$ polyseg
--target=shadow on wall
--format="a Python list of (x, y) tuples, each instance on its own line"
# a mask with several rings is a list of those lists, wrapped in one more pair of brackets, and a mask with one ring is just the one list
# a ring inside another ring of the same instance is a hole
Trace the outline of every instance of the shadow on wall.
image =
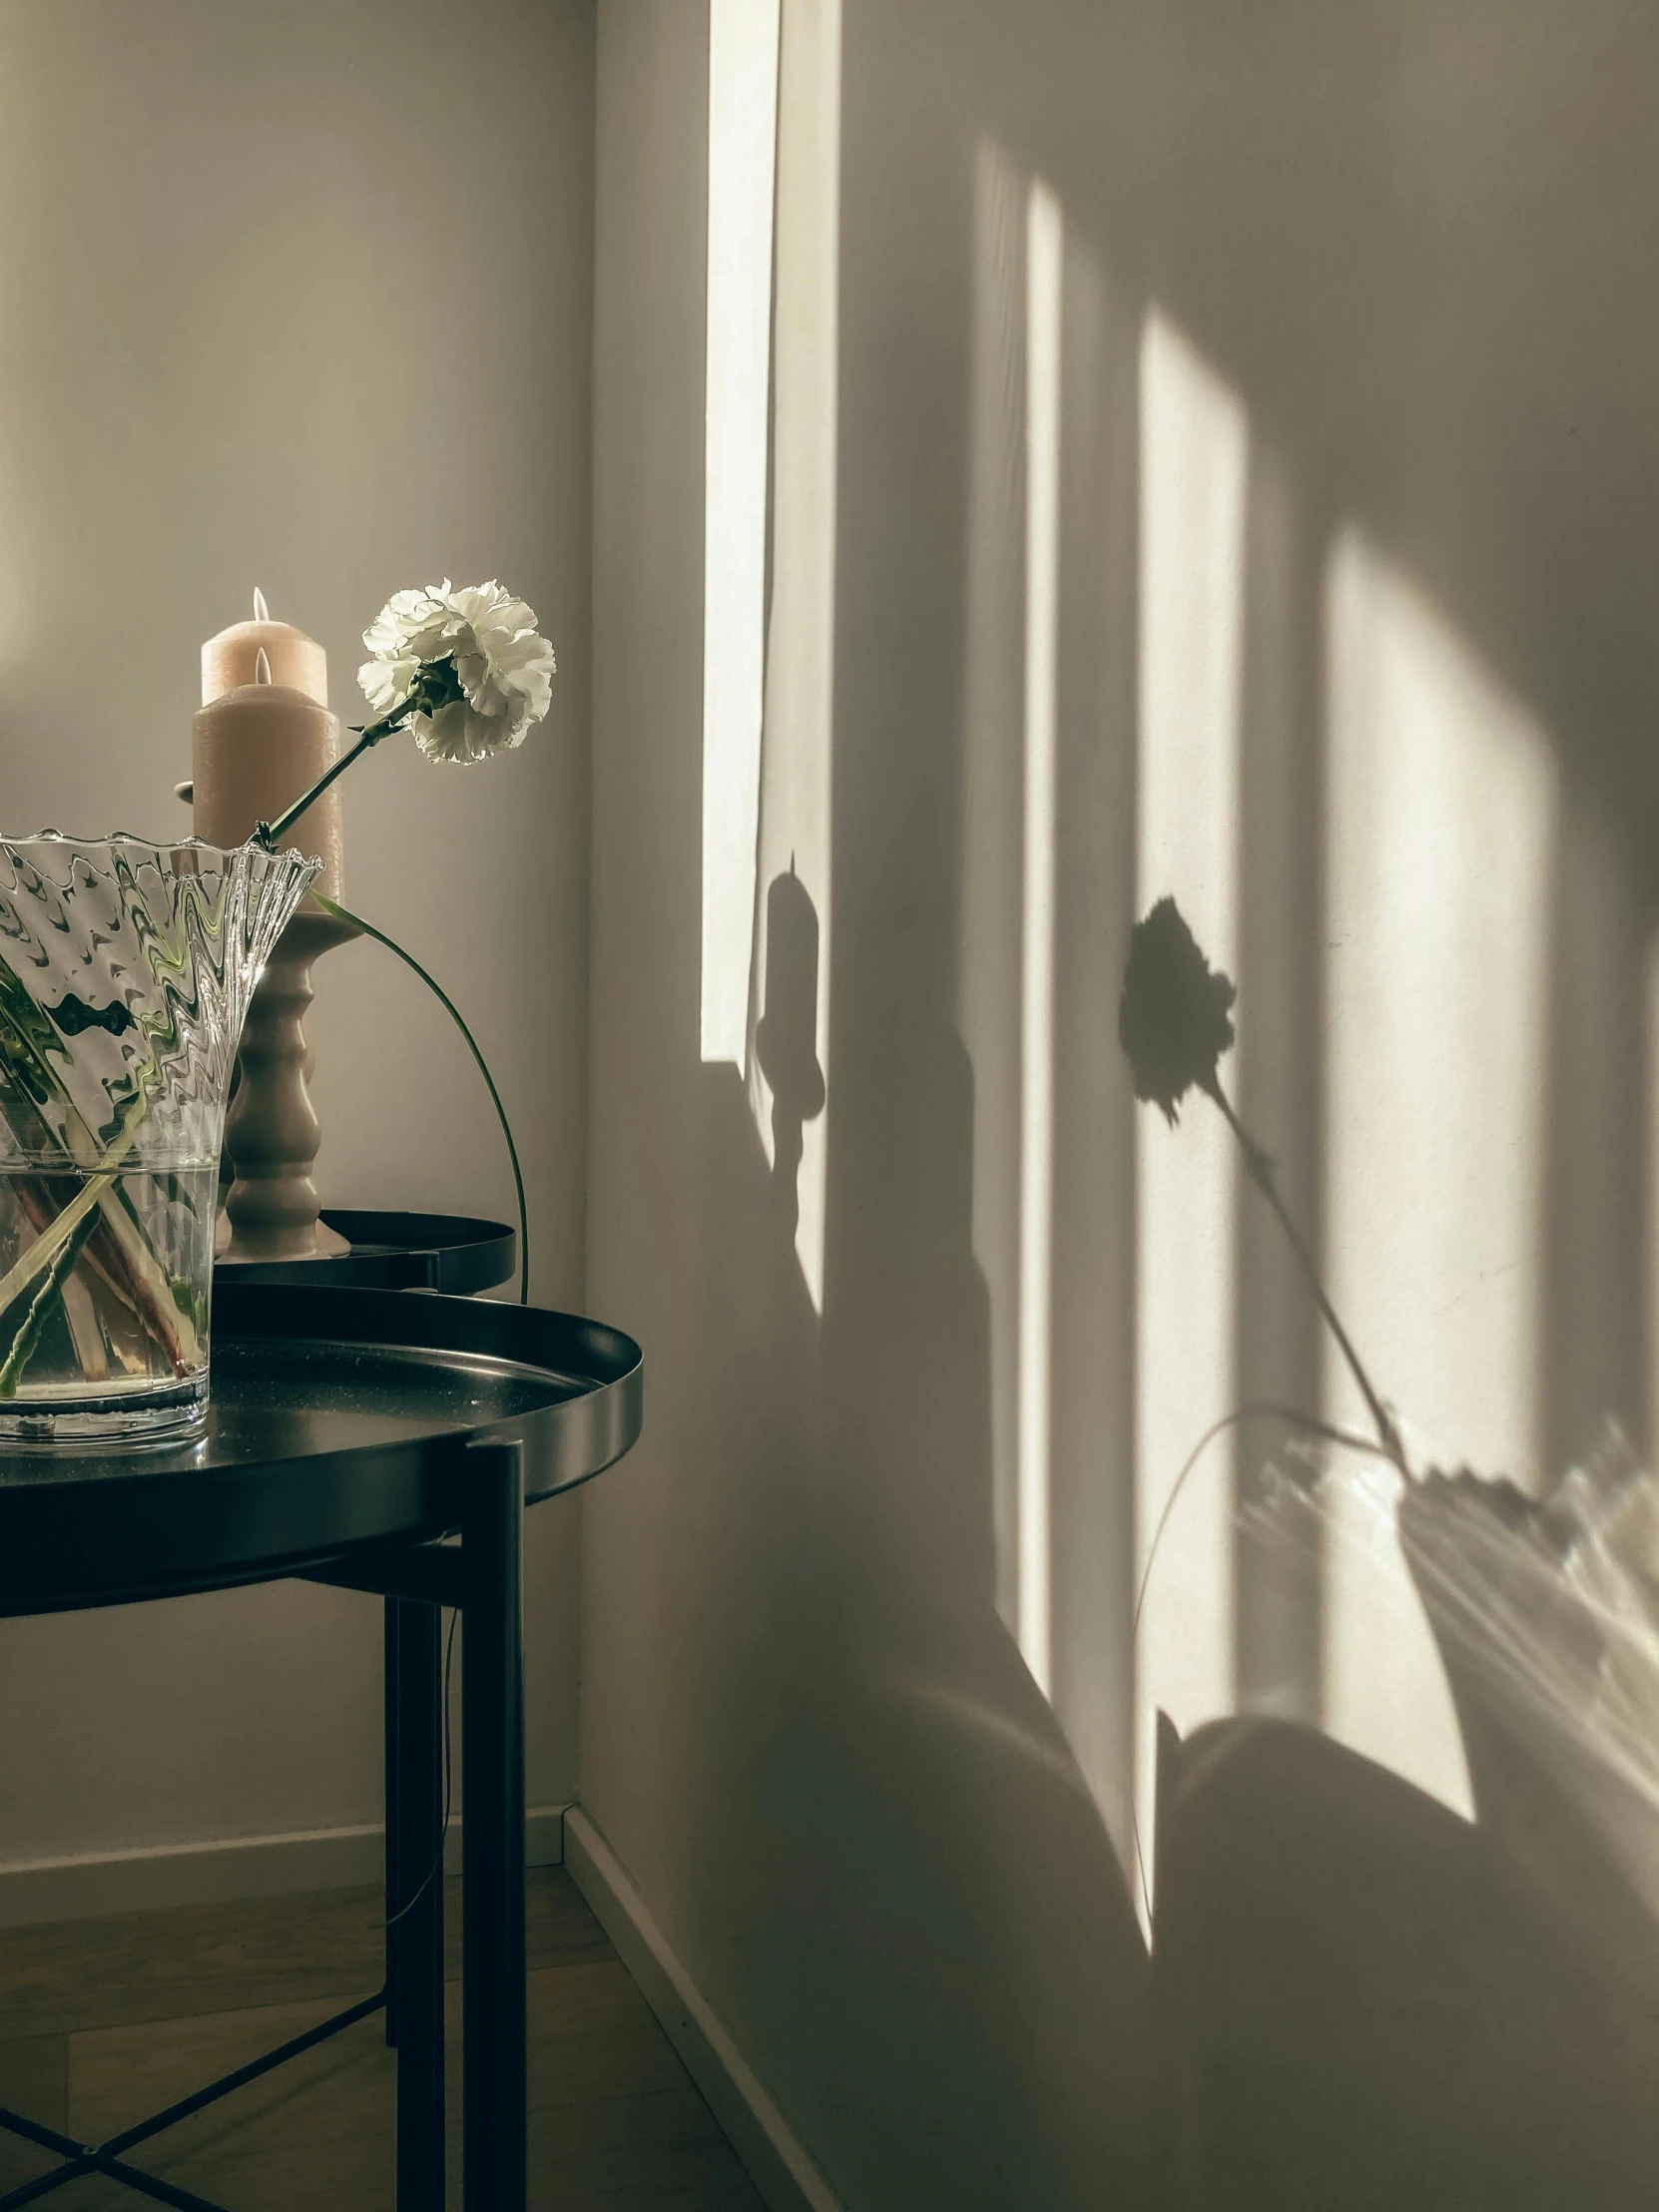
[(774, 1162), (769, 1172), (738, 1071), (704, 1068), (711, 1279), (700, 1322), (706, 1419), (728, 1473), (697, 1572), (720, 1620), (688, 1657), (706, 1716), (694, 1833), (701, 1863), (730, 1887), (724, 1961), (742, 1979), (762, 1960), (771, 2001), (811, 2005), (807, 2047), (757, 2023), (771, 2087), (814, 2135), (845, 2127), (867, 2172), (850, 2174), (846, 2139), (837, 2139), (833, 2171), (849, 2203), (1017, 2202), (1039, 2142), (1055, 2204), (1088, 2203), (1102, 2170), (1126, 2176), (1147, 2202), (1150, 2093), (1145, 2041), (1147, 1961), (1110, 1839), (1055, 1720), (992, 1608), (985, 1293), (967, 1241), (972, 1141), (972, 1078), (958, 1039), (909, 966), (921, 939), (907, 927), (875, 1048), (854, 1029), (836, 1037), (836, 1150), (879, 1128), (854, 1226), (832, 1257), (847, 1294), (819, 1325), (795, 1247), (801, 1123), (824, 1104), (814, 1038), (817, 917), (799, 878), (784, 874), (769, 886), (769, 947), (756, 1043), (773, 1097)]
[(1659, 1936), (1607, 1862), (1578, 1864), (1627, 1900), (1626, 1934), (1637, 1939), (1616, 1956), (1587, 1943), (1574, 1902), (1530, 1881), (1490, 1838), (1388, 1773), (1302, 1727), (1246, 1720), (1212, 1724), (1184, 1743), (1167, 1727), (1161, 1748), (1156, 1985), (1173, 2203), (1223, 2212), (1542, 2212), (1567, 2205), (1633, 2212), (1651, 2200), (1659, 2131), (1652, 2084), (1659, 2057)]
[[(1253, 461), (1265, 454), (1303, 582), (1275, 616), (1293, 658), (1314, 642), (1315, 722), (1331, 711), (1332, 673), (1318, 671), (1330, 568), (1345, 530), (1360, 529), (1546, 747), (1556, 785), (1550, 852), (1534, 892), (1544, 933), (1527, 1018), (1536, 1055), (1519, 1072), (1540, 1091), (1542, 1151), (1513, 1163), (1542, 1235), (1526, 1365), (1542, 1400), (1521, 1424), (1531, 1473), (1586, 1449), (1609, 1409), (1641, 1428), (1648, 1420), (1644, 1311), (1644, 951), (1659, 885), (1659, 640), (1647, 615), (1659, 580), (1659, 452), (1642, 398), (1659, 370), (1659, 326), (1646, 266), (1658, 186), (1659, 33), (1649, 10), (1615, 4), (1589, 24), (1564, 0), (1531, 0), (1504, 15), (1434, 0), (1335, 14), (1299, 0), (1240, 16), (1213, 0), (1166, 9), (1091, 9), (1040, 0), (1019, 12), (920, 5), (895, 12), (893, 43), (949, 72), (952, 96), (1048, 187), (1124, 292), (1175, 320), (1248, 409)], [(1429, 942), (1438, 898), (1502, 900), (1503, 865), (1467, 809), (1449, 840), (1434, 833), (1433, 792), (1420, 789), (1414, 880), (1392, 883)], [(1282, 900), (1312, 886), (1301, 942), (1320, 941), (1320, 849), (1306, 833), (1280, 855)], [(1397, 697), (1370, 741), (1410, 761), (1411, 699)], [(1326, 988), (1317, 967), (1291, 980), (1317, 1050)], [(1278, 962), (1242, 975), (1252, 1076), (1267, 1076), (1247, 1022)], [(1253, 908), (1273, 899), (1247, 852), (1242, 890), (1247, 958)], [(1463, 716), (1502, 722), (1492, 703), (1463, 697)], [(1253, 483), (1247, 553), (1261, 554)], [(1257, 680), (1245, 669), (1247, 744)], [(1280, 1112), (1268, 1141), (1294, 1151)], [(1530, 953), (1530, 918), (1512, 954)]]
[[(1234, 506), (1223, 467), (1192, 442), (1175, 593), (1225, 540), (1233, 579), (1182, 643), (1194, 663), (1225, 633), (1215, 696), (1183, 695), (1184, 723), (1158, 720), (1159, 611), (1141, 607), (1139, 905), (1190, 866), (1189, 906), (1237, 871), (1206, 934), (1242, 982), (1238, 1083), (1248, 1118), (1282, 1158), (1401, 1401), (1491, 1471), (1558, 1472), (1611, 1414), (1646, 1421), (1652, 1312), (1645, 1213), (1652, 1161), (1644, 970), (1659, 889), (1659, 661), (1644, 611), (1659, 573), (1659, 449), (1630, 399), (1659, 369), (1644, 245), (1659, 204), (1659, 40), (1645, 11), (1613, 9), (1592, 30), (1554, 0), (1507, 17), (1442, 5), (1333, 15), (1295, 2), (1248, 16), (1203, 2), (1170, 10), (1076, 9), (904, 11), (915, 50), (950, 56), (963, 106), (1060, 205), (1077, 260), (1108, 271), (1121, 313), (1173, 318), (1243, 414), (1249, 454)], [(1199, 1736), (1160, 1789), (1156, 1973), (1176, 2196), (1200, 2204), (1636, 2205), (1649, 2191), (1659, 1946), (1645, 1912), (1595, 1846), (1560, 1823), (1523, 1867), (1492, 1824), (1498, 1787), (1525, 1793), (1514, 1752), (1468, 1737), (1481, 1829), (1466, 1828), (1400, 1779), (1308, 1732), (1233, 1723)], [(1196, 1714), (1250, 1702), (1344, 1727), (1455, 1798), (1461, 1757), (1439, 1668), (1410, 1602), (1382, 1618), (1344, 1618), (1340, 1583), (1284, 1579), (1231, 1533), (1255, 1466), (1242, 1456), (1208, 1526), (1176, 1524), (1171, 1665)], [(1182, 1226), (1146, 1204), (1154, 1130), (1141, 1149), (1141, 1390), (1167, 1344), (1191, 1436), (1201, 1399), (1320, 1401), (1320, 1348), (1304, 1301), (1241, 1193), (1230, 1276), (1185, 1265), (1179, 1300), (1148, 1306), (1149, 1236)], [(1153, 786), (1208, 712), (1216, 742), (1159, 815)], [(1231, 1613), (1231, 1646), (1196, 1680), (1182, 1650)], [(1204, 809), (1237, 777), (1227, 843), (1199, 852)], [(1231, 1319), (1230, 1367), (1206, 1369), (1205, 1306)], [(1623, 1942), (1593, 1940), (1577, 1890), (1588, 1884)], [(1170, 1434), (1147, 1455), (1143, 1405), (1140, 1534)], [(1160, 488), (1142, 463), (1141, 589)], [(1096, 945), (1094, 987), (1109, 998), (1122, 941)], [(1057, 1282), (1056, 1305), (1106, 1272), (1100, 1254)], [(1394, 1056), (1379, 1070), (1368, 1024)]]
[[(616, 1240), (675, 1464), (659, 1487), (673, 1679), (651, 1685), (672, 1788), (641, 1797), (617, 1760), (593, 1798), (727, 2023), (858, 2212), (1179, 2202), (1209, 2205), (1634, 2206), (1656, 2147), (1645, 2108), (1658, 1984), (1586, 1948), (1561, 1896), (1419, 1790), (1464, 1788), (1452, 1711), (1425, 1629), (1354, 1608), (1329, 1557), (1292, 1578), (1236, 1541), (1263, 1439), (1193, 1484), (1137, 1675), (1133, 1593), (1168, 1481), (1212, 1411), (1258, 1396), (1319, 1408), (1325, 1363), (1306, 1300), (1199, 1125), (1137, 1126), (1113, 1037), (1117, 979), (1134, 911), (1173, 887), (1242, 984), (1239, 1094), (1328, 1255), (1383, 1382), (1476, 1462), (1527, 1476), (1646, 1401), (1644, 945), (1659, 884), (1659, 757), (1644, 735), (1659, 685), (1659, 445), (1645, 431), (1659, 338), (1644, 260), (1659, 197), (1659, 75), (1646, 11), (1426, 0), (1396, 8), (846, 0), (841, 39), (831, 876), (825, 937), (807, 883), (771, 863), (755, 1054), (772, 1096), (770, 1163), (738, 1067), (701, 1065), (686, 1154), (696, 1261), (658, 1286), (655, 1221)], [(1126, 1878), (1155, 1700), (1189, 1738), (1162, 1789), (1154, 1976)], [(797, 1254), (802, 1159), (828, 1133), (822, 1323)], [(1393, 1774), (1283, 1716), (1385, 1743)], [(695, 942), (695, 901), (680, 877), (664, 941)], [(612, 857), (641, 913), (674, 895)], [(608, 1496), (590, 1514), (635, 1586)], [(1281, 1716), (1194, 1733), (1238, 1703)], [(801, 735), (768, 709), (768, 757)]]
[(792, 1246), (800, 1215), (798, 1178), (803, 1158), (805, 1126), (824, 1113), (827, 1081), (816, 1051), (820, 936), (818, 916), (811, 897), (792, 868), (776, 877), (768, 889), (767, 965), (763, 1011), (755, 1031), (755, 1054), (772, 1096), (773, 1184)]
[[(1421, 6), (1337, 18), (1294, 0), (1242, 24), (1223, 7), (1091, 10), (1048, 0), (1019, 14), (922, 6), (848, 20), (848, 61), (860, 41), (999, 156), (1013, 185), (1060, 212), (1059, 834), (1093, 855), (1093, 941), (1078, 955), (1056, 936), (1056, 991), (1110, 1007), (1126, 911), (1167, 886), (1214, 915), (1201, 934), (1242, 981), (1238, 1092), (1323, 1244), (1373, 1364), (1435, 1448), (1532, 1484), (1587, 1448), (1610, 1412), (1639, 1432), (1650, 1423), (1648, 949), (1659, 882), (1653, 714), (1659, 663), (1642, 609), (1659, 574), (1659, 455), (1631, 396), (1659, 366), (1643, 244), (1658, 195), (1659, 49), (1647, 14), (1618, 8), (1585, 29), (1557, 0), (1524, 7), (1498, 39), (1484, 10)], [(1056, 1132), (1102, 1100), (1091, 1164), (1114, 1186), (1089, 1239), (1070, 1238), (1077, 1170), (1056, 1177), (1054, 1325), (1115, 1309), (1094, 1373), (1135, 1345), (1141, 1550), (1170, 1472), (1213, 1409), (1268, 1397), (1311, 1406), (1322, 1396), (1322, 1347), (1306, 1302), (1246, 1191), (1229, 1225), (1225, 1176), (1195, 1205), (1208, 1139), (1152, 1129), (1123, 1164), (1112, 1095), (1062, 1023), (1053, 1038)], [(1337, 1572), (1284, 1587), (1233, 1531), (1256, 1476), (1256, 1440), (1231, 1469), (1223, 1447), (1184, 1500), (1151, 1608), (1141, 1713), (1163, 1689), (1187, 1725), (1240, 1701), (1319, 1719), (1466, 1804), (1452, 1714), (1424, 1631), (1359, 1614)], [(1032, 739), (1032, 547), (1038, 235), (1015, 209), (988, 234), (1012, 325), (984, 354), (1006, 386), (1005, 497), (969, 508), (968, 884), (963, 954), (1018, 934), (1018, 878), (1007, 902), (972, 835), (976, 711), (990, 697), (1011, 813)], [(1084, 1384), (1050, 1347), (1052, 1565), (1093, 1589), (1097, 1608), (1054, 1623), (1053, 1699), (1123, 1851), (1124, 1746), (1090, 1751), (1077, 1684), (1107, 1678), (1122, 1560), (1076, 1536), (1117, 1439), (1098, 1412), (1073, 1460), (1063, 1438)], [(993, 1160), (1018, 1144), (1019, 985), (1002, 982), (1012, 1011), (965, 1022)], [(982, 1233), (986, 1162), (976, 1151), (975, 1248), (990, 1281), (993, 1378), (1019, 1360), (1012, 1195), (999, 1244)], [(1063, 749), (1099, 769), (1123, 744), (1122, 667), (1141, 657), (1115, 819), (1091, 818)], [(1158, 468), (1160, 367), (1183, 357), (1189, 433)], [(903, 100), (847, 125), (860, 172)], [(1112, 498), (1098, 456), (1139, 437), (1142, 464)], [(1124, 535), (1139, 540), (1141, 611), (1123, 636)], [(1012, 1458), (1007, 1386), (992, 1396), (993, 1458)], [(1124, 360), (1142, 331), (1179, 333), (1141, 352), (1140, 419)], [(1007, 627), (1002, 681), (982, 682), (997, 607)], [(920, 283), (885, 338), (938, 308)], [(1127, 1329), (1121, 1279), (1139, 1206)], [(984, 446), (977, 412), (967, 437), (970, 482)], [(1139, 827), (1124, 862), (1123, 798)]]
[[(1588, 120), (1613, 96), (1624, 149), (1649, 147), (1659, 99), (1651, 30), (1632, 13), (1586, 40), (1570, 9), (1534, 5), (1499, 45), (1481, 12), (1423, 6), (1339, 21), (1296, 0), (1245, 23), (1223, 7), (1091, 10), (1056, 0), (1031, 9), (849, 8), (845, 17), (835, 754), (835, 1068), (825, 1345), (833, 1457), (857, 1543), (842, 1630), (874, 1692), (856, 1767), (883, 1885), (905, 1868), (948, 1925), (975, 1927), (982, 2010), (954, 2010), (950, 2054), (972, 2107), (976, 2063), (1000, 2111), (975, 2129), (963, 2201), (990, 2201), (998, 2154), (1041, 2140), (1053, 2204), (1127, 2155), (1140, 1996), (1107, 1841), (1066, 1804), (1081, 1767), (1125, 1866), (1135, 1779), (1127, 1609), (1159, 1491), (1216, 1400), (1321, 1401), (1322, 1350), (1308, 1303), (1248, 1202), (1198, 1228), (1171, 1299), (1148, 1305), (1149, 1238), (1182, 1226), (1146, 1205), (1147, 1138), (1128, 1128), (1110, 1024), (1128, 919), (1173, 879), (1244, 986), (1238, 1079), (1248, 1115), (1287, 1162), (1294, 1205), (1408, 1317), (1375, 1317), (1386, 1375), (1453, 1443), (1530, 1477), (1586, 1445), (1607, 1413), (1645, 1417), (1643, 948), (1659, 878), (1651, 718), (1659, 666), (1641, 608), (1659, 572), (1659, 456), (1628, 412), (1632, 354), (1659, 371), (1629, 178)], [(1461, 1758), (1427, 1634), (1327, 1616), (1331, 1593), (1237, 1547), (1232, 1514), (1256, 1475), (1242, 1455), (1174, 1537), (1162, 1646), (1195, 1718), (1241, 1700), (1343, 1725), (1455, 1799)], [(1464, 2155), (1432, 2202), (1500, 2203), (1531, 2155), (1581, 2202), (1630, 2202), (1648, 2140), (1631, 2092), (1650, 2042), (1643, 2011), (1600, 1989), (1549, 1895), (1490, 1906), (1509, 1974), (1557, 2024), (1596, 2021), (1597, 2064), (1516, 2132), (1548, 2044), (1492, 2045), (1462, 2115)], [(1321, 1858), (1326, 1903), (1304, 1921), (1308, 1978), (1376, 1997), (1346, 1945), (1445, 1926), (1483, 1885), (1507, 1900), (1500, 1855), (1397, 1780), (1314, 1738), (1288, 1738), (1316, 1782), (1267, 1777), (1265, 1827)], [(1203, 2202), (1254, 2176), (1262, 2201), (1361, 2202), (1366, 2099), (1395, 2132), (1394, 2183), (1427, 2175), (1452, 2109), (1419, 2092), (1422, 2048), (1395, 2020), (1349, 2048), (1352, 2128), (1318, 2170), (1269, 2155), (1300, 2110), (1295, 2072), (1262, 2076), (1254, 2161), (1209, 2167)], [(1143, 329), (1171, 317), (1214, 367), (1171, 471), (1173, 608), (1146, 604), (1153, 511)], [(1382, 1007), (1345, 934), (1406, 946), (1388, 1124), (1327, 1120), (1374, 1073), (1353, 1028)], [(1436, 2048), (1502, 2024), (1481, 1946), (1425, 1946), (1409, 2004), (1459, 2023)], [(1029, 1335), (1032, 1112), (1052, 1115), (1045, 1342)], [(1368, 1916), (1375, 1817), (1411, 1873)], [(1356, 1129), (1383, 1176), (1428, 1162), (1372, 1221)], [(1042, 1513), (1027, 1512), (1033, 1359), (1043, 1402)], [(1049, 994), (1047, 1093), (1032, 1090), (1032, 980)], [(1053, 821), (1046, 898), (1032, 900), (1034, 806)], [(1150, 1433), (1145, 1394), (1160, 1366), (1174, 1425)], [(1199, 2077), (1220, 2106), (1239, 2092), (1213, 2049)], [(1007, 149), (1005, 204), (982, 176), (986, 141)], [(1659, 205), (1659, 166), (1643, 155), (1642, 206)]]

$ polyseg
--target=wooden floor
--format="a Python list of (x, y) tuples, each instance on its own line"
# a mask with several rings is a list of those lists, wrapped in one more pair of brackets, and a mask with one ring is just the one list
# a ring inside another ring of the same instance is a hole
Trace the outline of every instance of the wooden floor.
[[(100, 2141), (378, 1987), (381, 1977), (380, 1892), (356, 1889), (0, 1932), (0, 2103), (84, 2141)], [(529, 1887), (530, 2204), (571, 2212), (761, 2212), (760, 2199), (604, 1934), (562, 1869), (534, 1872)], [(237, 2212), (391, 2212), (393, 2065), (378, 2014), (157, 2138), (134, 2161)], [(459, 2212), (459, 1900), (453, 1883), (448, 1904), (450, 2206)], [(65, 2212), (136, 2212), (148, 2199), (94, 2176), (70, 2184), (40, 2200)], [(0, 2194), (50, 2167), (51, 2156), (0, 2133)]]

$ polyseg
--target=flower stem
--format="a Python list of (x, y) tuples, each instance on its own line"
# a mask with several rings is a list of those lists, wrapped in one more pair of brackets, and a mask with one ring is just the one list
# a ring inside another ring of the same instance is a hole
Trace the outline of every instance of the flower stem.
[(15, 1397), (21, 1379), (40, 1343), (45, 1326), (99, 1219), (95, 1209), (90, 1209), (80, 1217), (53, 1256), (0, 1370), (0, 1400)]
[(254, 839), (268, 848), (274, 848), (281, 837), (323, 792), (364, 752), (402, 727), (409, 708), (407, 701), (361, 731), (355, 744), (336, 760), (312, 786), (272, 823), (256, 824)]
[(256, 824), (254, 839), (271, 849), (319, 795), (363, 753), (385, 737), (403, 730), (417, 714), (433, 715), (448, 705), (464, 701), (466, 694), (455, 670), (453, 654), (419, 665), (403, 699), (374, 722), (359, 731), (357, 742), (273, 824)]
[(1248, 1132), (1226, 1096), (1218, 1076), (1202, 1084), (1224, 1116), (1240, 1146), (1248, 1173), (1276, 1216), (1311, 1289), (1320, 1312), (1341, 1351), (1364, 1397), (1383, 1450), (1402, 1473), (1408, 1472), (1402, 1441), (1395, 1423), (1374, 1385), (1321, 1281), (1314, 1259), (1280, 1196), (1269, 1156)]
[(520, 1269), (520, 1304), (528, 1304), (530, 1263), (527, 1206), (518, 1154), (504, 1104), (479, 1046), (454, 1002), (419, 961), (388, 935), (321, 893), (312, 892), (318, 906), (375, 940), (409, 966), (445, 1008), (465, 1043), (485, 1083), (505, 1141), (515, 1187), (519, 1227)]
[(38, 1236), (0, 1282), (0, 1313), (4, 1313), (42, 1270), (48, 1266), (85, 1219), (96, 1214), (106, 1193), (114, 1187), (120, 1165), (130, 1150), (149, 1102), (149, 1092), (141, 1087), (116, 1140), (79, 1188), (76, 1196)]

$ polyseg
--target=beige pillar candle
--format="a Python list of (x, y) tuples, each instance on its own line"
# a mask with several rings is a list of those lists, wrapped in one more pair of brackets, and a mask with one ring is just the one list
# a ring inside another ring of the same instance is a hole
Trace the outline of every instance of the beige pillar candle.
[(228, 627), (202, 646), (202, 700), (205, 707), (232, 690), (254, 684), (259, 651), (266, 652), (274, 684), (297, 690), (325, 709), (327, 702), (326, 657), (323, 647), (292, 625), (272, 620), (262, 591), (255, 589), (254, 618)]
[[(271, 682), (238, 686), (204, 706), (195, 716), (193, 758), (195, 833), (216, 845), (233, 846), (247, 840), (260, 821), (274, 821), (333, 764), (340, 752), (338, 719), (299, 688)], [(336, 782), (299, 818), (280, 842), (321, 857), (325, 866), (314, 887), (334, 899), (343, 896), (341, 786)]]

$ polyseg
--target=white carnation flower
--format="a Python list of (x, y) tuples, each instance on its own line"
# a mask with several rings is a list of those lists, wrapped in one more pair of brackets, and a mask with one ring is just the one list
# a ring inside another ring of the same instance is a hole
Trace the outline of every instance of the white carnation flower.
[(359, 671), (359, 685), (382, 718), (412, 697), (416, 708), (409, 725), (421, 750), (432, 760), (474, 762), (519, 745), (527, 732), (549, 712), (555, 659), (552, 647), (537, 633), (534, 612), (495, 582), (456, 588), (446, 579), (441, 585), (395, 593), (363, 636), (372, 657)]

